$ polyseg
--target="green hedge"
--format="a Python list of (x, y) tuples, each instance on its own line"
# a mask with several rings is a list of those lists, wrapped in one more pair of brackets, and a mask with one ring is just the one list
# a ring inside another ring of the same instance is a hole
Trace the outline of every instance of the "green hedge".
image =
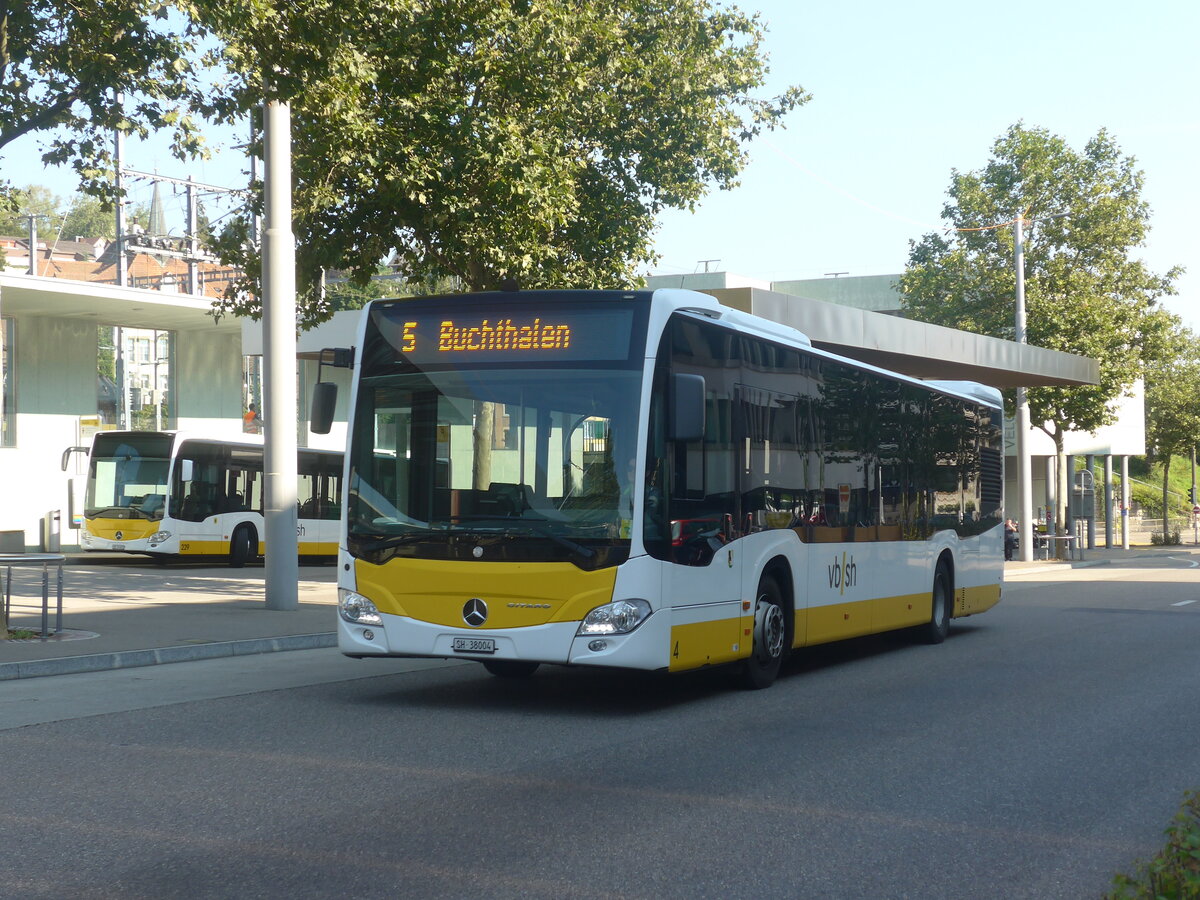
[(1119, 874), (1114, 878), (1114, 890), (1106, 897), (1110, 900), (1177, 900), (1200, 897), (1200, 791), (1188, 791), (1180, 811), (1166, 830), (1167, 844), (1157, 855), (1147, 862), (1139, 862), (1133, 875)]

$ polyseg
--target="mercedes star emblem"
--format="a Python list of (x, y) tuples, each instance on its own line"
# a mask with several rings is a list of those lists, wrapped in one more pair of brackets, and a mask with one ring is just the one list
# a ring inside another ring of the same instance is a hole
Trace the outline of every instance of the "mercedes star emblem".
[(472, 598), (463, 606), (463, 618), (467, 625), (474, 627), (479, 627), (486, 621), (488, 613), (486, 602), (478, 598)]
[(123, 532), (119, 530), (115, 532), (115, 539), (118, 540), (122, 540), (123, 538)]

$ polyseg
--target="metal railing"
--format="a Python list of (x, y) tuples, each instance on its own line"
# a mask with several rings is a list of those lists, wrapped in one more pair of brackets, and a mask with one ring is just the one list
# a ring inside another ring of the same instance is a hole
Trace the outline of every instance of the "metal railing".
[(0, 566), (4, 566), (4, 578), (3, 591), (0, 597), (4, 605), (0, 613), (0, 627), (8, 628), (10, 620), (13, 566), (41, 564), (42, 568), (42, 605), (40, 638), (44, 641), (49, 638), (49, 569), (51, 565), (57, 566), (57, 598), (56, 621), (54, 634), (62, 633), (63, 593), (63, 567), (66, 556), (56, 553), (22, 553), (18, 554), (0, 554)]

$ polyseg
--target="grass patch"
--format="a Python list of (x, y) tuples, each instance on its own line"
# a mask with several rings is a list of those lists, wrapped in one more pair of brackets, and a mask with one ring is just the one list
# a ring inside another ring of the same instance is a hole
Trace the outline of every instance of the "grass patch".
[(1133, 875), (1119, 874), (1114, 879), (1113, 891), (1106, 896), (1106, 900), (1177, 900), (1200, 897), (1200, 791), (1188, 791), (1182, 806), (1165, 832), (1167, 839), (1167, 845), (1149, 861), (1137, 863)]
[(38, 636), (38, 633), (33, 631), (21, 629), (7, 629), (7, 636), (9, 640), (27, 640)]

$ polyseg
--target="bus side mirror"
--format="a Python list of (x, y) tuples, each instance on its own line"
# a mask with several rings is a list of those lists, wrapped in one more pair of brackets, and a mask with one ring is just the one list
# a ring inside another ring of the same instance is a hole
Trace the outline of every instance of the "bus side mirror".
[(337, 396), (337, 385), (332, 382), (318, 382), (313, 387), (310, 420), (310, 430), (317, 434), (329, 434), (333, 422)]
[(704, 376), (682, 373), (674, 373), (671, 380), (669, 400), (669, 431), (668, 438), (675, 441), (688, 442), (701, 440), (705, 433), (705, 402), (706, 388)]
[(61, 470), (66, 473), (71, 457), (76, 453), (82, 453), (86, 456), (90, 451), (90, 447), (84, 446), (73, 446), (65, 449), (61, 458)]

